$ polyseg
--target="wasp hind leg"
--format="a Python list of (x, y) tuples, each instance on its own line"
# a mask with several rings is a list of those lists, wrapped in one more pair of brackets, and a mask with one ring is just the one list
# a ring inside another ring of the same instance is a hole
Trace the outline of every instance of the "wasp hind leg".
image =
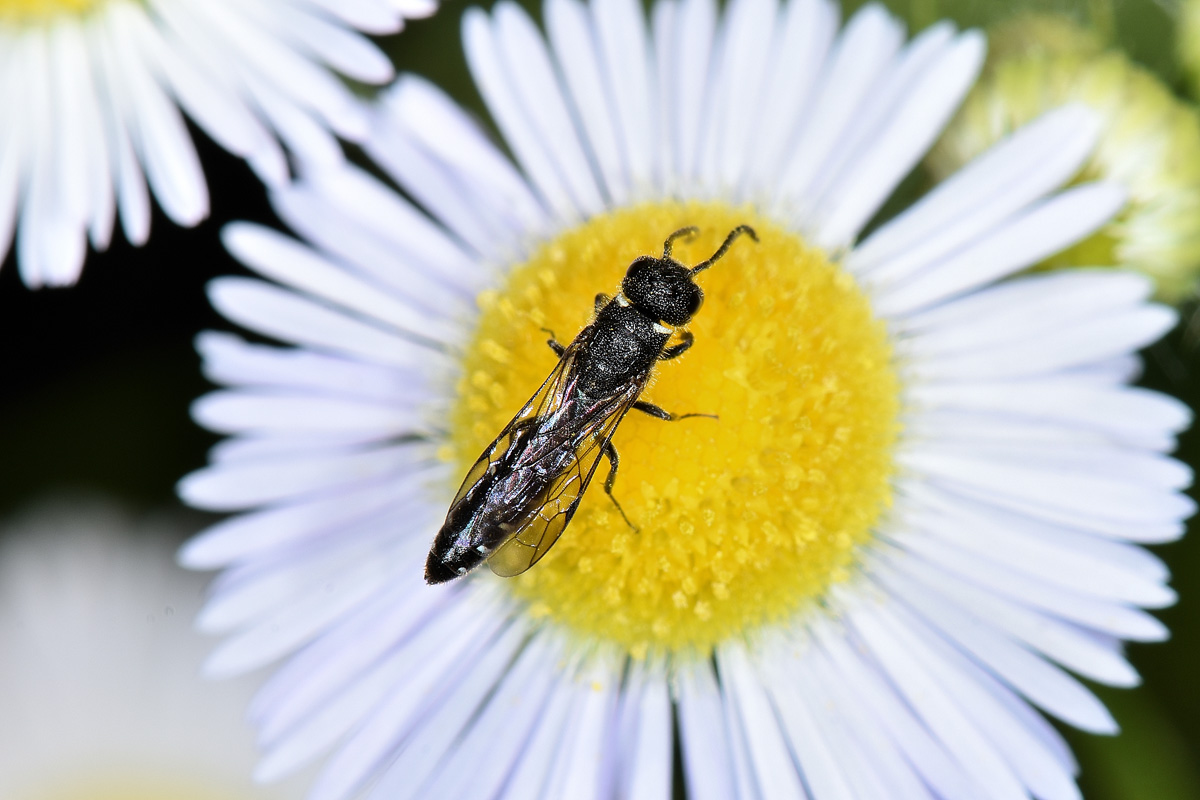
[(664, 421), (677, 421), (688, 418), (700, 417), (714, 419), (718, 419), (718, 415), (701, 413), (674, 414), (663, 409), (653, 404), (643, 401), (638, 401), (633, 404), (632, 408), (642, 412), (648, 415)]
[(608, 459), (610, 463), (610, 469), (605, 481), (604, 490), (618, 510), (628, 526), (636, 532), (638, 528), (634, 526), (613, 494), (612, 490), (616, 478), (619, 462), (619, 458), (611, 440), (604, 445), (603, 453)]

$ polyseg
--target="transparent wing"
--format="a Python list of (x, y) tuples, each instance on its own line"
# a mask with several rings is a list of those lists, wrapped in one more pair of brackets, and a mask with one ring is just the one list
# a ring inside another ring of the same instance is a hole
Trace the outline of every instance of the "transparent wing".
[(537, 391), (485, 450), (468, 472), (450, 507), (451, 511), (455, 510), (474, 486), (503, 459), (517, 439), (517, 432), (553, 412), (562, 404), (566, 390), (566, 386), (578, 349), (579, 336), (567, 349), (553, 370)]
[(512, 577), (529, 569), (550, 550), (571, 520), (603, 454), (605, 448), (623, 417), (640, 394), (641, 386), (632, 387), (596, 414), (594, 420), (578, 439), (578, 444), (568, 467), (550, 483), (531, 505), (530, 514), (522, 521), (513, 536), (496, 548), (488, 558), (488, 564), (494, 573), (503, 577)]

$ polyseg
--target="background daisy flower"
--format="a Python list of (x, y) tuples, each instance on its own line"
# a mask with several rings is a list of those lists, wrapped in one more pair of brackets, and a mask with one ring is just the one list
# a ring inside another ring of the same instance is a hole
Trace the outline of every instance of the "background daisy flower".
[(118, 213), (126, 239), (139, 246), (149, 237), (151, 194), (171, 220), (188, 227), (207, 217), (210, 202), (204, 176), (181, 110), (224, 149), (246, 159), (257, 175), (271, 185), (288, 180), (288, 154), (309, 165), (331, 164), (342, 157), (334, 136), (355, 140), (366, 134), (366, 113), (340, 76), (377, 85), (393, 78), (391, 62), (358, 31), (376, 34), (399, 31), (405, 17), (429, 15), (436, 7), (432, 0), (364, 0), (360, 2), (252, 0), (248, 2), (176, 0), (4, 0), (0, 5), (0, 161), (0, 256), (7, 253), (15, 235), (18, 267), (27, 286), (70, 285), (78, 279), (89, 241), (96, 250), (107, 249)]
[(1046, 262), (1045, 266), (1124, 266), (1152, 276), (1159, 297), (1172, 303), (1192, 298), (1200, 268), (1200, 117), (1192, 105), (1174, 96), (1162, 80), (1117, 49), (1104, 49), (1099, 37), (1059, 16), (1028, 15), (998, 26), (985, 73), (926, 161), (936, 179), (943, 179), (1015, 129), (1048, 110), (1068, 102), (1083, 102), (1104, 118), (1102, 139), (1081, 173), (1081, 179), (1106, 179), (1120, 182), (1131, 194), (1125, 210), (1094, 235)]
[[(327, 755), (312, 797), (670, 797), (675, 747), (690, 797), (1077, 797), (1074, 759), (1043, 713), (1091, 732), (1114, 733), (1114, 719), (1076, 675), (1117, 686), (1137, 683), (1121, 642), (1163, 639), (1166, 629), (1143, 610), (1173, 602), (1164, 567), (1138, 544), (1176, 539), (1194, 504), (1180, 493), (1191, 472), (1165, 455), (1190, 414), (1177, 400), (1125, 385), (1139, 367), (1135, 352), (1174, 325), (1173, 311), (1148, 303), (1149, 280), (1128, 274), (1089, 271), (1009, 278), (1092, 234), (1123, 208), (1124, 189), (1095, 181), (1069, 187), (1102, 133), (1097, 115), (1077, 106), (1040, 116), (864, 239), (863, 229), (940, 133), (983, 65), (983, 37), (939, 23), (906, 43), (901, 24), (872, 4), (839, 27), (837, 6), (821, 0), (736, 0), (721, 17), (705, 0), (656, 3), (648, 26), (633, 0), (550, 0), (545, 35), (512, 3), (464, 16), (464, 41), (473, 76), (516, 165), (442, 92), (407, 75), (380, 101), (365, 150), (412, 201), (356, 166), (327, 170), (272, 193), (277, 212), (305, 241), (250, 223), (226, 228), (226, 246), (261, 278), (229, 277), (211, 284), (213, 305), (231, 321), (284, 347), (211, 332), (198, 340), (208, 378), (227, 387), (197, 401), (195, 419), (228, 437), (179, 489), (192, 505), (242, 513), (208, 530), (181, 551), (187, 566), (226, 567), (200, 623), (228, 637), (207, 662), (210, 674), (226, 676), (288, 658), (250, 707), (265, 754), (256, 776), (272, 780)], [(623, 464), (615, 488), (636, 533), (595, 488), (554, 550), (530, 572), (508, 581), (481, 572), (442, 588), (423, 585), (424, 556), (463, 473), (554, 365), (541, 327), (568, 337), (587, 322), (594, 294), (615, 287), (629, 262), (687, 223), (703, 233), (675, 255), (693, 264), (743, 222), (758, 230), (700, 279), (709, 300), (690, 326), (697, 343), (681, 362), (665, 365), (647, 398), (669, 410), (716, 413), (718, 421), (627, 418), (614, 440)]]
[(253, 737), (243, 721), (244, 705), (258, 681), (250, 678), (223, 683), (201, 682), (197, 675), (206, 643), (190, 628), (207, 580), (174, 567), (170, 544), (191, 529), (174, 519), (138, 520), (122, 508), (105, 501), (56, 498), (32, 506), (0, 527), (0, 708), (0, 796), (14, 800), (126, 800), (176, 798), (191, 800), (246, 800), (302, 796), (295, 781), (276, 787), (254, 786), (247, 775), (254, 756)]

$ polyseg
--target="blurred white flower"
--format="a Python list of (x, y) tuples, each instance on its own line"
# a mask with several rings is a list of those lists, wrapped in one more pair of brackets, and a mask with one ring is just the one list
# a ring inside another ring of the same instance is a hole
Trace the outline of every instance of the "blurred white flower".
[[(211, 285), (212, 302), (230, 320), (284, 347), (211, 332), (198, 341), (208, 377), (229, 387), (197, 401), (194, 417), (228, 438), (180, 489), (193, 505), (245, 513), (215, 526), (183, 548), (186, 565), (226, 568), (199, 623), (228, 637), (207, 662), (212, 674), (233, 674), (288, 658), (250, 708), (265, 754), (257, 775), (273, 779), (327, 756), (312, 798), (670, 798), (676, 746), (691, 798), (1078, 798), (1073, 757), (1043, 713), (1090, 732), (1113, 733), (1113, 717), (1073, 672), (1104, 684), (1136, 684), (1122, 641), (1163, 639), (1166, 629), (1144, 610), (1173, 602), (1164, 565), (1138, 545), (1181, 536), (1191, 471), (1166, 455), (1190, 413), (1176, 400), (1127, 385), (1140, 368), (1136, 352), (1174, 324), (1174, 312), (1148, 302), (1148, 278), (1103, 270), (1011, 277), (1105, 225), (1126, 200), (1122, 187), (1097, 181), (1068, 187), (1101, 135), (1097, 116), (1081, 106), (1055, 110), (1017, 131), (864, 239), (867, 223), (934, 142), (983, 63), (982, 37), (940, 23), (907, 42), (899, 22), (868, 4), (839, 29), (837, 6), (825, 0), (732, 0), (720, 18), (711, 0), (658, 1), (648, 30), (637, 0), (548, 0), (545, 34), (512, 2), (465, 16), (466, 57), (517, 168), (444, 93), (406, 76), (381, 101), (366, 150), (405, 195), (355, 166), (323, 171), (273, 193), (278, 213), (306, 242), (254, 224), (226, 229), (228, 249), (266, 279), (222, 278)], [(633, 257), (657, 253), (672, 230), (696, 224), (702, 233), (674, 254), (694, 264), (742, 222), (758, 230), (699, 278), (708, 300), (689, 326), (696, 346), (662, 367), (646, 398), (670, 411), (717, 414), (718, 419), (669, 423), (630, 413), (613, 438), (622, 466), (614, 489), (636, 532), (595, 486), (550, 554), (520, 577), (500, 580), (485, 570), (435, 588), (422, 582), (426, 552), (467, 469), (554, 367), (543, 327), (567, 339), (589, 321), (596, 292), (613, 292)]]
[(247, 777), (254, 757), (253, 737), (243, 718), (245, 703), (258, 681), (247, 679), (216, 684), (198, 676), (205, 644), (190, 626), (203, 594), (205, 578), (174, 566), (171, 549), (185, 531), (177, 522), (138, 523), (116, 506), (101, 502), (68, 500), (33, 508), (0, 528), (0, 751), (0, 796), (8, 800), (266, 800), (301, 796), (295, 787), (257, 787)]
[(404, 18), (432, 14), (437, 0), (0, 0), (0, 189), (0, 261), (7, 254), (15, 232), (18, 267), (27, 286), (68, 285), (78, 280), (89, 240), (98, 251), (108, 247), (118, 212), (126, 239), (141, 246), (149, 235), (151, 193), (171, 220), (190, 227), (206, 217), (210, 208), (204, 175), (180, 109), (223, 148), (246, 159), (263, 181), (277, 185), (289, 178), (288, 152), (301, 161), (327, 165), (342, 158), (334, 134), (354, 141), (366, 134), (365, 110), (337, 74), (369, 84), (384, 84), (394, 76), (390, 60), (359, 32), (378, 34), (399, 31)]

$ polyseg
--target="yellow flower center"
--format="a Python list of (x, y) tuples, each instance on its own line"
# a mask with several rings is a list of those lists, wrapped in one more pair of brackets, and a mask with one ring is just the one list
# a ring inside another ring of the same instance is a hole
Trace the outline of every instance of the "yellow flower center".
[(0, 0), (0, 22), (29, 22), (48, 19), (60, 15), (71, 15), (82, 16), (102, 4), (106, 0)]
[(707, 300), (688, 326), (696, 344), (683, 356), (660, 364), (644, 399), (674, 413), (700, 412), (719, 416), (666, 422), (632, 410), (612, 438), (621, 462), (613, 492), (637, 530), (628, 526), (602, 488), (609, 464), (602, 460), (576, 515), (551, 553), (527, 572), (504, 583), (535, 617), (544, 617), (586, 639), (614, 642), (639, 659), (652, 652), (707, 652), (718, 642), (792, 615), (843, 578), (889, 497), (893, 447), (898, 429), (899, 388), (885, 331), (853, 279), (800, 237), (747, 210), (714, 204), (660, 203), (614, 212), (566, 232), (511, 272), (503, 289), (480, 296), (481, 320), (463, 366), (447, 454), (464, 472), (538, 387), (557, 362), (541, 328), (550, 328), (566, 343), (589, 321), (597, 292), (615, 293), (630, 262), (639, 255), (660, 255), (666, 235), (689, 224), (702, 231), (692, 242), (676, 241), (674, 257), (688, 266), (708, 258), (733, 227), (746, 222), (758, 231), (760, 243), (743, 236), (713, 268), (697, 276)]

